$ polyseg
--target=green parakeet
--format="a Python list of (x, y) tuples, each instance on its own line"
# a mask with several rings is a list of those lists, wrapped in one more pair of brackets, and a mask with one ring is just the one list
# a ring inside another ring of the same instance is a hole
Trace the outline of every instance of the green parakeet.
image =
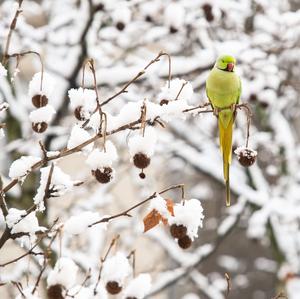
[(220, 147), (223, 158), (223, 166), (224, 178), (226, 186), (226, 206), (230, 206), (230, 188), (229, 169), (231, 161), (232, 143), (232, 133), (235, 116), (235, 105), (239, 103), (241, 91), (241, 82), (239, 77), (235, 72), (235, 66), (236, 62), (235, 58), (229, 55), (222, 55), (218, 57), (213, 68), (210, 72), (206, 82), (206, 92), (210, 102), (218, 117), (219, 133)]

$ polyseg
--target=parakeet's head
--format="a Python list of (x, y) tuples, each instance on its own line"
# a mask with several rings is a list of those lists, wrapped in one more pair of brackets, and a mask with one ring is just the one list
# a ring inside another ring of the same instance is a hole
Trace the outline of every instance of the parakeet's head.
[(215, 65), (218, 69), (230, 72), (233, 72), (236, 63), (236, 59), (232, 56), (228, 55), (220, 55), (216, 61), (216, 63)]

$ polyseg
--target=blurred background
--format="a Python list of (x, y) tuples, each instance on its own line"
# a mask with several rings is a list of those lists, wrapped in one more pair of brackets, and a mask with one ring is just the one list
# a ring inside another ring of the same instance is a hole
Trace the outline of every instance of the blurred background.
[[(92, 229), (82, 236), (64, 239), (63, 252), (72, 257), (82, 270), (97, 266), (101, 255), (117, 232), (121, 235), (119, 246), (127, 252), (136, 249), (136, 272), (149, 272), (153, 278), (153, 289), (149, 298), (195, 299), (226, 298), (227, 284), (223, 274), (230, 274), (232, 286), (229, 299), (271, 299), (282, 291), (291, 299), (300, 299), (300, 235), (299, 231), (300, 215), (300, 122), (300, 2), (296, 0), (216, 0), (212, 1), (196, 0), (132, 0), (128, 1), (92, 0), (50, 0), (36, 1), (24, 0), (10, 46), (9, 54), (33, 49), (41, 54), (46, 72), (52, 76), (55, 83), (55, 94), (50, 100), (57, 112), (45, 134), (33, 133), (28, 116), (33, 107), (28, 92), (28, 84), (34, 74), (41, 69), (39, 60), (32, 54), (19, 60), (9, 59), (9, 73), (14, 80), (0, 79), (0, 99), (9, 103), (10, 109), (0, 115), (1, 121), (6, 123), (5, 137), (0, 140), (0, 170), (3, 182), (7, 183), (10, 163), (22, 155), (41, 156), (38, 140), (42, 140), (48, 150), (57, 150), (66, 146), (72, 127), (77, 122), (69, 106), (68, 89), (80, 87), (83, 64), (86, 58), (94, 58), (100, 99), (104, 100), (115, 93), (149, 63), (162, 50), (172, 57), (172, 78), (181, 78), (191, 82), (194, 89), (192, 104), (196, 106), (207, 102), (205, 91), (205, 80), (217, 56), (222, 53), (232, 54), (237, 60), (237, 71), (243, 80), (241, 101), (249, 103), (253, 112), (249, 145), (258, 152), (257, 163), (250, 168), (242, 168), (234, 155), (231, 173), (233, 206), (225, 209), (224, 189), (216, 118), (210, 114), (197, 115), (167, 123), (165, 129), (159, 129), (159, 143), (143, 181), (130, 161), (127, 144), (128, 132), (112, 137), (118, 149), (120, 159), (116, 167), (116, 180), (107, 186), (99, 185), (91, 175), (81, 154), (75, 154), (58, 161), (58, 165), (74, 179), (86, 182), (64, 197), (52, 198), (47, 202), (47, 212), (39, 217), (41, 225), (47, 226), (58, 216), (62, 222), (78, 212), (88, 210), (99, 211), (104, 215), (121, 211), (153, 193), (173, 184), (185, 183), (186, 197), (200, 199), (204, 209), (205, 218), (203, 228), (189, 250), (182, 251), (171, 238), (167, 228), (161, 226), (145, 234), (141, 234), (142, 218), (147, 214), (147, 206), (142, 206), (134, 212), (132, 219), (120, 218), (110, 224), (106, 233)], [(168, 79), (168, 60), (163, 56), (160, 61), (149, 68), (144, 76), (106, 107), (108, 113), (117, 114), (125, 103), (147, 99), (153, 102)], [(8, 206), (25, 209), (31, 206), (39, 181), (38, 171), (28, 177), (22, 186), (17, 184), (7, 195)], [(38, 266), (28, 259), (0, 269), (0, 282), (30, 280), (38, 273)], [(2, 54), (9, 26), (18, 6), (17, 1), (0, 1), (0, 36)], [(239, 111), (235, 125), (233, 149), (245, 144), (246, 116)], [(10, 240), (1, 251), (0, 261), (7, 261), (23, 252), (17, 241)], [(17, 290), (8, 284), (0, 287), (0, 298), (15, 298)], [(183, 266), (194, 264), (193, 272), (178, 275)], [(174, 191), (169, 196), (175, 201), (180, 201), (180, 192)], [(86, 85), (92, 87), (92, 75), (86, 71)], [(2, 219), (1, 230), (5, 227)]]

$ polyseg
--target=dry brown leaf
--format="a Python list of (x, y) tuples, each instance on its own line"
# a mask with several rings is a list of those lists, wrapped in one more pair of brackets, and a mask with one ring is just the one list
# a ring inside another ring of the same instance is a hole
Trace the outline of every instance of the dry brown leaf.
[[(161, 215), (158, 211), (154, 209), (145, 216), (143, 220), (144, 224), (144, 232), (146, 232), (154, 227), (159, 224), (160, 220), (161, 221), (166, 225), (168, 224), (168, 220)], [(170, 199), (165, 199), (167, 208), (169, 212), (173, 217), (174, 215), (174, 208), (173, 210), (174, 205), (173, 201)]]
[(153, 210), (145, 216), (143, 220), (144, 224), (144, 232), (146, 232), (154, 227), (159, 224), (160, 221), (162, 217), (161, 216), (155, 209)]
[(166, 199), (166, 202), (167, 208), (171, 215), (174, 216), (174, 202), (170, 199)]

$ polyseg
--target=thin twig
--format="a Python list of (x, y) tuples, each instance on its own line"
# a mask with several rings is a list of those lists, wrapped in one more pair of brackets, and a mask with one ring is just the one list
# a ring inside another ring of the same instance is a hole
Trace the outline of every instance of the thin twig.
[(23, 1), (24, 0), (19, 0), (18, 3), (18, 7), (16, 11), (13, 19), (10, 25), (9, 30), (7, 37), (5, 46), (2, 59), (2, 64), (5, 65), (7, 61), (7, 56), (9, 49), (12, 35), (14, 30), (15, 30), (17, 22), (19, 16), (22, 12), (21, 8)]
[(133, 278), (135, 277), (136, 273), (135, 274), (136, 270), (135, 268), (136, 262), (136, 250), (132, 250), (128, 256), (127, 257), (128, 259), (132, 258), (132, 264), (133, 274)]
[(120, 213), (116, 214), (112, 216), (102, 218), (102, 219), (91, 224), (87, 227), (91, 227), (97, 224), (101, 223), (108, 222), (113, 219), (123, 216), (131, 217), (132, 216), (128, 213), (131, 211), (144, 204), (157, 196), (157, 194), (162, 194), (174, 189), (180, 188), (182, 191), (182, 188), (183, 184), (179, 184), (177, 185), (173, 185), (157, 193), (158, 192), (155, 192), (144, 200), (139, 203), (138, 203), (126, 210)]
[(224, 275), (226, 280), (227, 286), (226, 295), (226, 299), (229, 299), (229, 294), (232, 288), (231, 279), (228, 273), (225, 273)]
[(179, 97), (184, 87), (187, 83), (188, 82), (184, 82), (181, 87), (175, 99), (174, 98), (175, 101), (178, 100)]
[(0, 264), (0, 267), (4, 267), (15, 262), (16, 262), (25, 257), (32, 254), (35, 255), (40, 255), (38, 252), (38, 254), (33, 251), (47, 235), (47, 233), (51, 232), (52, 230), (52, 229), (58, 221), (58, 217), (53, 223), (53, 224), (46, 233), (43, 234), (36, 242), (27, 252), (12, 260), (2, 264)]
[(272, 298), (272, 299), (276, 299), (283, 298), (288, 299), (288, 297), (282, 292), (279, 293), (279, 294)]
[(103, 258), (101, 258), (100, 263), (101, 261), (100, 269), (99, 267), (99, 272), (98, 276), (97, 281), (94, 288), (94, 295), (98, 294), (97, 293), (97, 288), (100, 281), (104, 263), (106, 260), (111, 250), (116, 243), (120, 236), (121, 235), (117, 235), (117, 236), (113, 238), (107, 251)]
[(112, 100), (120, 95), (120, 94), (125, 93), (127, 92), (127, 88), (145, 74), (146, 70), (153, 64), (159, 61), (160, 61), (160, 57), (167, 55), (169, 59), (169, 79), (168, 77), (169, 82), (169, 86), (170, 88), (171, 72), (171, 59), (169, 54), (165, 52), (159, 52), (157, 56), (152, 60), (139, 72), (128, 82), (120, 89), (117, 93), (110, 97), (108, 99), (101, 103), (101, 107), (107, 104)]
[[(44, 64), (41, 56), (38, 52), (30, 50), (26, 51), (18, 53), (8, 54), (6, 52), (5, 57), (5, 58), (7, 61), (8, 59), (16, 57), (18, 62), (19, 58), (30, 54), (34, 54), (34, 55), (38, 56), (41, 66), (41, 74), (40, 87), (40, 91), (42, 91), (43, 84), (44, 68)], [(41, 95), (42, 97), (42, 94)]]

